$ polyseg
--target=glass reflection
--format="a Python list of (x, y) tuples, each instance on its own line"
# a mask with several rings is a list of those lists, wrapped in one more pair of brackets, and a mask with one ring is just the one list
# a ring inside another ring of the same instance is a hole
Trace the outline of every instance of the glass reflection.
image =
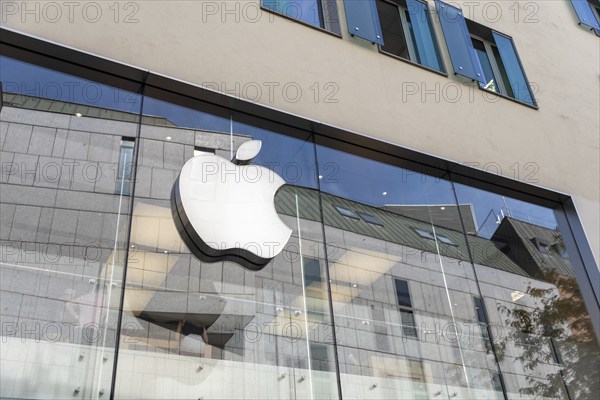
[[(2, 163), (2, 175), (0, 179), (0, 282), (2, 339), (0, 345), (0, 398), (97, 398), (110, 395), (115, 356), (115, 347), (129, 219), (130, 200), (125, 182), (131, 173), (140, 102), (137, 94), (5, 57), (0, 57), (0, 78), (4, 89), (0, 128), (0, 156)], [(121, 150), (123, 140), (131, 143), (127, 153)]]
[[(479, 295), (468, 251), (468, 245), (482, 245), (485, 240), (474, 237), (467, 241), (463, 226), (474, 232), (475, 223), (469, 204), (457, 204), (451, 183), (443, 177), (435, 177), (319, 146), (317, 150), (319, 166), (336, 172), (327, 178), (320, 169), (321, 199), (327, 246), (335, 245), (336, 253), (329, 258), (334, 315), (338, 337), (343, 398), (459, 398), (503, 398), (502, 389), (491, 378), (499, 375), (496, 359), (486, 345), (487, 329), (481, 329), (472, 300)], [(358, 215), (367, 214), (374, 216), (381, 224), (373, 224), (339, 211), (339, 206)]]
[[(171, 104), (162, 108), (156, 99), (147, 99), (154, 118), (172, 122), (187, 120), (186, 126), (142, 124), (131, 238), (132, 253), (128, 266), (124, 313), (131, 322), (130, 330), (123, 326), (115, 392), (122, 398), (186, 398), (193, 397), (236, 398), (338, 398), (332, 323), (328, 303), (325, 250), (317, 203), (314, 148), (308, 136), (297, 139), (254, 127), (235, 120), (219, 120), (222, 125), (215, 130), (215, 120), (198, 111)], [(283, 251), (262, 269), (254, 272), (228, 260), (198, 259), (191, 254), (180, 238), (172, 218), (171, 190), (185, 162), (193, 157), (211, 153), (230, 161), (240, 145), (250, 140), (262, 140), (263, 146), (252, 164), (263, 166), (280, 175), (287, 183), (275, 196), (275, 205), (281, 219), (293, 232)], [(239, 384), (231, 385), (233, 377)]]
[[(579, 289), (562, 237), (551, 209), (542, 207), (462, 185), (456, 185), (457, 194), (461, 202), (470, 203), (478, 216), (485, 217), (478, 230), (480, 236), (488, 237), (495, 247), (510, 259), (516, 269), (504, 272), (496, 270), (491, 274), (478, 267), (478, 275), (483, 297), (479, 302), (485, 304), (495, 346), (509, 397), (574, 399), (579, 398), (593, 398), (595, 393), (600, 387), (599, 371), (597, 361), (600, 351), (593, 328)], [(488, 258), (481, 261), (483, 265), (489, 265), (494, 261)], [(473, 254), (483, 249), (472, 248)]]
[[(0, 154), (2, 158), (0, 230), (2, 325), (0, 398), (99, 398), (113, 392), (115, 398), (346, 398), (411, 399), (590, 398), (600, 389), (597, 361), (599, 349), (553, 210), (455, 183), (441, 170), (436, 177), (316, 144), (311, 134), (269, 124), (270, 130), (253, 125), (249, 116), (218, 116), (147, 96), (141, 111), (139, 95), (5, 58), (0, 58), (5, 92), (1, 123)], [(173, 219), (172, 190), (184, 164), (193, 157), (212, 154), (231, 161), (237, 149), (250, 140), (262, 140), (263, 147), (253, 163), (281, 176), (287, 183), (274, 194), (275, 211), (293, 232), (283, 251), (257, 272), (226, 259), (201, 260), (193, 256), (182, 241)], [(55, 88), (89, 89), (73, 94)], [(102, 95), (97, 99), (89, 98), (93, 87)], [(125, 292), (121, 290), (127, 252)], [(111, 386), (116, 359), (116, 385)]]

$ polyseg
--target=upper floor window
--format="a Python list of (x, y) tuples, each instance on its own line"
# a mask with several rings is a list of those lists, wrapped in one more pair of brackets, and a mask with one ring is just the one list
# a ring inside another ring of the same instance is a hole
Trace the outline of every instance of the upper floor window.
[(477, 23), (464, 18), (462, 10), (441, 1), (436, 0), (436, 6), (452, 64), (455, 74), (464, 76), (478, 82), (482, 89), (489, 90), (532, 106), (537, 107), (533, 94), (512, 39), (505, 35)]
[(340, 36), (341, 32), (337, 7), (336, 0), (261, 0), (261, 3), (264, 8), (292, 19), (297, 20), (306, 24), (324, 29)]
[(441, 72), (444, 70), (428, 10), (427, 3), (417, 0), (377, 0), (376, 4), (383, 37), (384, 44), (380, 47), (381, 51), (413, 62)]

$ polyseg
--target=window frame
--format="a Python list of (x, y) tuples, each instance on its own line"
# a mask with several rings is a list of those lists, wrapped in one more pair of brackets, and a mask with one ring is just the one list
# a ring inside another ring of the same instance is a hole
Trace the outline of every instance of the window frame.
[[(264, 4), (265, 0), (260, 0), (259, 5), (261, 10), (284, 18), (288, 20), (293, 21), (300, 24), (308, 27), (331, 35), (340, 39), (343, 39), (340, 17), (339, 19), (340, 9), (336, 3), (336, 12), (338, 16), (338, 29), (336, 30), (327, 28), (327, 23), (325, 20), (325, 11), (326, 3), (322, 0), (314, 0), (317, 2), (319, 9), (319, 13), (320, 27), (295, 18), (267, 7)], [(275, 0), (271, 0), (272, 3), (277, 1)]]
[[(493, 51), (492, 46), (497, 48), (496, 44), (477, 35), (469, 32), (470, 38), (481, 42), (484, 46), (484, 48), (494, 76), (495, 83), (499, 91), (495, 91), (487, 88), (482, 84), (478, 82), (479, 87), (483, 90), (496, 94), (502, 95), (506, 97), (512, 98), (512, 97), (508, 95), (508, 91), (506, 89), (506, 84), (500, 70), (496, 56)], [(518, 100), (513, 98), (513, 99), (518, 101)]]
[[(396, 7), (400, 16), (402, 33), (407, 45), (407, 48), (410, 58), (406, 58), (384, 50), (382, 45), (377, 45), (378, 51), (382, 54), (418, 67), (445, 77), (448, 77), (447, 69), (441, 52), (439, 43), (432, 19), (429, 11), (426, 16), (431, 27), (432, 38), (438, 54), (438, 57), (442, 70), (438, 70), (427, 66), (416, 61), (416, 50), (412, 35), (410, 33), (410, 29), (408, 19), (406, 13), (409, 12), (408, 8), (392, 0), (376, 0), (376, 5), (380, 1), (390, 4)], [(421, 0), (416, 0), (421, 3), (428, 4)]]
[[(396, 294), (396, 304), (399, 314), (399, 319), (403, 335), (419, 340), (419, 338), (416, 321), (415, 320), (415, 314), (412, 302), (412, 298), (409, 280), (393, 277), (394, 283), (394, 291)], [(401, 305), (399, 299), (397, 295), (397, 281), (401, 281), (406, 283), (408, 297), (410, 301), (410, 306)], [(403, 318), (403, 315), (410, 315), (413, 325), (405, 325)]]

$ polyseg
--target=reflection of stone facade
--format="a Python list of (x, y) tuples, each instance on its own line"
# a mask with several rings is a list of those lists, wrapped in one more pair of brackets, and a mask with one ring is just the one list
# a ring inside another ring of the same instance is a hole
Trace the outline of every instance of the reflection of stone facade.
[[(295, 230), (285, 250), (262, 271), (252, 272), (226, 261), (207, 265), (191, 256), (178, 236), (171, 217), (170, 191), (179, 171), (198, 146), (229, 158), (231, 138), (226, 134), (177, 128), (159, 118), (141, 125), (135, 199), (118, 194), (117, 176), (122, 137), (137, 138), (137, 125), (124, 114), (115, 113), (107, 120), (5, 106), (2, 110), (1, 253), (2, 317), (2, 397), (37, 397), (50, 393), (57, 397), (91, 397), (110, 386), (120, 300), (123, 293), (122, 326), (115, 393), (118, 398), (163, 397), (276, 398), (336, 397), (336, 351), (344, 398), (487, 399), (503, 398), (497, 366), (475, 298), (481, 293), (496, 342), (513, 334), (501, 312), (503, 307), (536, 310), (541, 302), (526, 292), (529, 285), (557, 292), (551, 284), (535, 279), (520, 261), (493, 241), (380, 209), (301, 187), (287, 186), (276, 195), (276, 206), (287, 225)], [(558, 363), (542, 357), (535, 371), (524, 371), (518, 345), (507, 344), (500, 365), (506, 389), (514, 398), (529, 398), (527, 375), (543, 378), (559, 369)], [(181, 355), (177, 323), (183, 320), (207, 328), (210, 357)], [(338, 205), (376, 217), (380, 225), (341, 215), (333, 206)], [(395, 278), (408, 282), (410, 305), (400, 309)], [(444, 243), (421, 236), (416, 229), (450, 240)], [(250, 137), (235, 134), (232, 140), (235, 148)], [(125, 284), (121, 281), (127, 249), (129, 254)], [(545, 355), (552, 350), (540, 339), (536, 344)], [(334, 329), (338, 347), (333, 347)]]

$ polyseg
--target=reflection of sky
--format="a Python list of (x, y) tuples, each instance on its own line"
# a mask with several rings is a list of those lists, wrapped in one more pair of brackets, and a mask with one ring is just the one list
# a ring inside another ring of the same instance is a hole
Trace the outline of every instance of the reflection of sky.
[(326, 192), (374, 206), (382, 206), (388, 204), (453, 204), (454, 200), (449, 182), (443, 180), (363, 158), (325, 147), (319, 146), (318, 151), (321, 178), (321, 189)]
[(2, 56), (0, 60), (0, 79), (3, 84), (3, 91), (56, 100), (133, 113), (138, 113), (141, 106), (140, 96), (126, 91), (70, 75), (43, 68)]
[(145, 115), (162, 117), (167, 119), (171, 122), (180, 127), (199, 129), (221, 132), (230, 132), (230, 123), (228, 119), (223, 118), (199, 111), (183, 107), (149, 97), (145, 97), (143, 114)]
[[(415, 204), (430, 205), (455, 203), (451, 185), (446, 181), (324, 147), (318, 146), (317, 151), (321, 189), (326, 192), (360, 202), (375, 206), (390, 204)], [(0, 56), (0, 78), (6, 91), (134, 113), (138, 113), (141, 102), (137, 95), (104, 85)], [(269, 167), (283, 177), (288, 183), (312, 188), (316, 187), (317, 176), (314, 149), (311, 142), (292, 138), (240, 123), (234, 122), (232, 132), (263, 140), (263, 148), (254, 163)], [(475, 218), (483, 236), (488, 237), (497, 228), (496, 221), (501, 213), (542, 226), (554, 227), (556, 223), (552, 210), (462, 185), (456, 184), (458, 203), (473, 205)], [(147, 97), (144, 101), (143, 114), (164, 117), (178, 126), (222, 132), (230, 132), (230, 122), (226, 119)]]

